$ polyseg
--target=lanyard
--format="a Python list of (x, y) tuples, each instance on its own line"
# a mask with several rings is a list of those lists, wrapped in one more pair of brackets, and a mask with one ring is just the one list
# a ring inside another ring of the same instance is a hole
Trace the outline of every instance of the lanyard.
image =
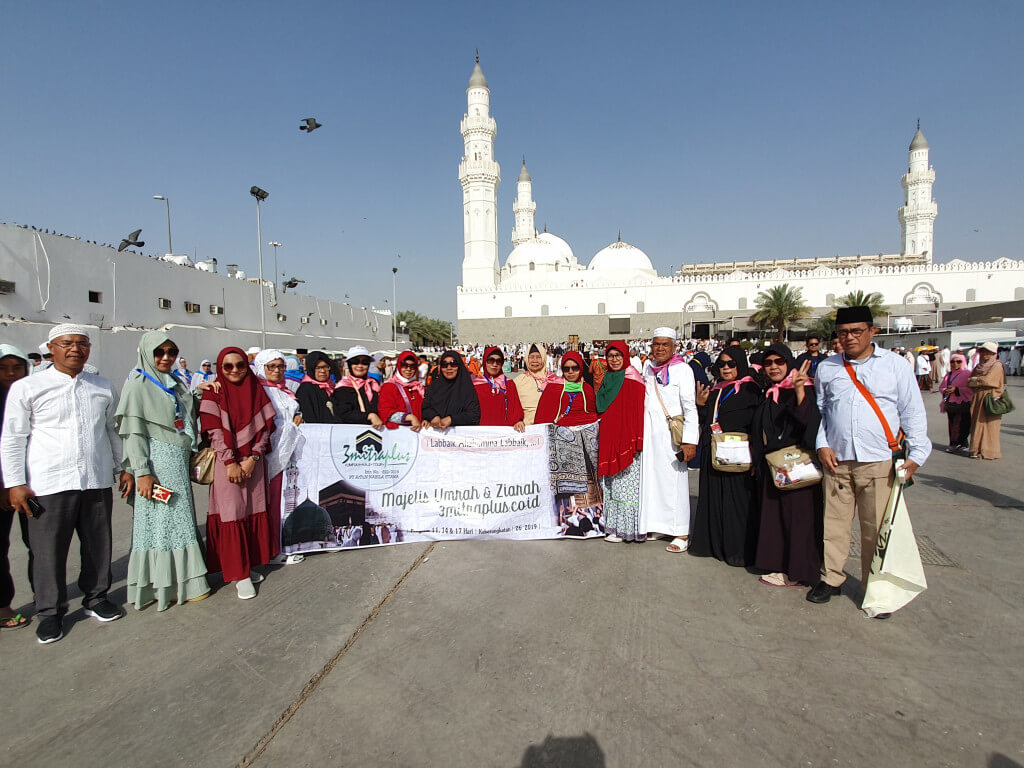
[(572, 407), (573, 402), (580, 393), (568, 393), (569, 400), (569, 404), (563, 413), (562, 416), (568, 415)]
[(176, 422), (181, 421), (182, 417), (180, 402), (173, 389), (166, 386), (142, 369), (138, 368), (134, 370), (143, 376), (162, 390), (171, 397), (174, 402), (175, 408), (175, 418)]

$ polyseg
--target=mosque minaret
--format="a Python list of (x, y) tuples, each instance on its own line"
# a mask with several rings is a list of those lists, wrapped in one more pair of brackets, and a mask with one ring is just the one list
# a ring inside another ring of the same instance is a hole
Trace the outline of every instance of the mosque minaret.
[(517, 184), (517, 196), (514, 203), (515, 227), (512, 237), (513, 246), (517, 246), (537, 236), (535, 221), (536, 204), (532, 197), (532, 180), (526, 166), (525, 156)]
[(897, 210), (901, 229), (902, 255), (923, 255), (930, 264), (934, 258), (932, 249), (934, 221), (937, 215), (937, 206), (932, 197), (932, 188), (935, 181), (935, 171), (929, 164), (929, 145), (920, 129), (920, 121), (909, 148), (909, 170), (902, 178), (901, 182), (905, 197), (905, 204)]

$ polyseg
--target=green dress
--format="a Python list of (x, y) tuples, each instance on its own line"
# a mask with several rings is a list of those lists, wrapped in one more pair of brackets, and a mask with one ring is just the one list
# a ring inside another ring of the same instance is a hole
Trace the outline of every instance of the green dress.
[[(137, 456), (148, 448), (149, 463), (159, 484), (175, 492), (166, 504), (135, 495), (133, 538), (128, 570), (128, 599), (138, 610), (155, 600), (159, 611), (165, 610), (174, 602), (182, 603), (208, 593), (210, 589), (206, 578), (207, 568), (197, 534), (194, 503), (189, 472), (191, 450), (154, 439), (131, 435), (125, 441), (125, 451), (133, 466), (144, 466), (144, 462), (135, 463), (132, 454)], [(195, 426), (187, 419), (185, 423), (186, 432), (192, 437), (195, 433)]]

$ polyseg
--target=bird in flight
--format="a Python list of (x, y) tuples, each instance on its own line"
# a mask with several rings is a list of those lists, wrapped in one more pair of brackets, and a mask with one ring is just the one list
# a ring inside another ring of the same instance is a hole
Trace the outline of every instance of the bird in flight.
[(117, 250), (121, 252), (130, 246), (142, 248), (145, 244), (144, 241), (140, 241), (139, 238), (142, 230), (138, 229), (128, 235), (127, 238), (121, 240), (120, 244)]
[(323, 126), (314, 118), (310, 117), (303, 120), (304, 124), (299, 126), (300, 131), (304, 131), (311, 133), (318, 128)]

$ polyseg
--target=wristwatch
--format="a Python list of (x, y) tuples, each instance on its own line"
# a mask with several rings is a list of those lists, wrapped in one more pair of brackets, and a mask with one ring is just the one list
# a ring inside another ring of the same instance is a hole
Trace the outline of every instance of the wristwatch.
[(262, 455), (254, 453), (253, 453), (249, 456), (256, 462), (258, 462), (262, 460)]

